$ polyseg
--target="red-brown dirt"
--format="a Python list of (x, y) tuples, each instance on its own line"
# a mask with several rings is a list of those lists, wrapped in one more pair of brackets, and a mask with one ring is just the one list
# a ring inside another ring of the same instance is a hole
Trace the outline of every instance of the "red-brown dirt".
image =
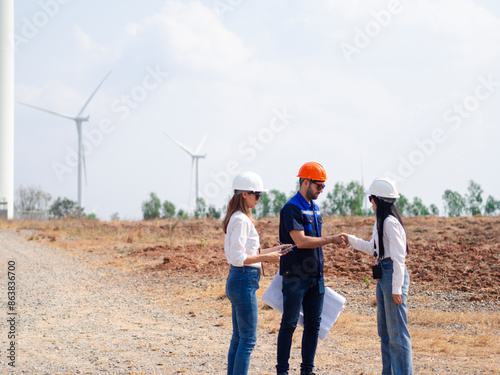
[[(458, 290), (471, 293), (471, 300), (498, 300), (500, 287), (500, 217), (477, 217), (455, 218), (427, 217), (406, 218), (404, 222), (406, 228), (410, 251), (406, 261), (412, 283), (432, 290)], [(224, 234), (220, 228), (220, 221), (212, 220), (179, 223), (175, 231), (175, 236), (196, 237), (198, 245), (188, 244), (176, 246), (165, 245), (151, 246), (131, 252), (128, 257), (145, 257), (159, 262), (146, 271), (155, 273), (186, 274), (220, 277), (227, 274), (228, 268), (223, 249)], [(371, 265), (375, 263), (373, 258), (351, 248), (344, 249), (329, 245), (324, 247), (325, 261), (325, 275), (358, 283), (371, 278)], [(326, 218), (323, 229), (324, 234), (350, 233), (365, 239), (370, 239), (375, 217), (367, 218)], [(278, 238), (278, 220), (274, 218), (260, 220), (256, 224), (263, 248), (276, 245)], [(270, 275), (276, 274), (277, 266), (273, 264), (265, 264), (265, 274)]]

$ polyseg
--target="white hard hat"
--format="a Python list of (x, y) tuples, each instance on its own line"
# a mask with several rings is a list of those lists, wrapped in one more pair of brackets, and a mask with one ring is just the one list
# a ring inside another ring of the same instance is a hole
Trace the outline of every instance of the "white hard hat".
[(372, 183), (368, 189), (363, 192), (367, 195), (373, 195), (381, 198), (385, 198), (396, 199), (400, 197), (396, 184), (394, 181), (388, 178), (376, 178)]
[(247, 172), (243, 172), (239, 174), (234, 178), (232, 186), (234, 190), (246, 191), (259, 192), (264, 192), (269, 190), (264, 188), (262, 178), (257, 174), (253, 172)]

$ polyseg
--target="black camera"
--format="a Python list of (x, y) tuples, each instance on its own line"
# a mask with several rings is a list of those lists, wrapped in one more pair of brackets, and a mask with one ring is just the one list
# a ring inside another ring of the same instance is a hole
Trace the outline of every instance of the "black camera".
[(378, 279), (382, 278), (382, 270), (380, 265), (378, 264), (373, 266), (372, 265), (372, 269), (373, 279)]

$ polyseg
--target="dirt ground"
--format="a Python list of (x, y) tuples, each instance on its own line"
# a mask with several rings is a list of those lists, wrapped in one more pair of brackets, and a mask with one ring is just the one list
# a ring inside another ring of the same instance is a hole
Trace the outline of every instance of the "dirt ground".
[[(435, 217), (419, 217), (405, 220), (410, 253), (407, 259), (407, 265), (413, 285), (418, 285), (435, 290), (457, 290), (471, 293), (470, 301), (479, 300), (499, 301), (500, 288), (500, 217), (443, 218)], [(223, 236), (219, 221), (199, 221), (182, 225), (174, 230), (187, 237), (195, 236), (199, 239), (198, 243), (148, 246), (131, 252), (128, 257), (140, 257), (158, 261), (151, 271), (163, 271), (171, 273), (219, 277), (227, 275), (227, 264), (220, 239), (215, 243), (209, 240), (209, 234), (219, 233), (221, 239)], [(324, 250), (325, 258), (325, 276), (338, 278), (356, 283), (370, 277), (371, 265), (375, 263), (372, 258), (351, 248), (339, 249), (333, 246), (326, 246)], [(371, 236), (374, 218), (334, 219), (326, 219), (323, 234), (349, 233), (368, 240)], [(263, 219), (256, 224), (263, 248), (274, 246), (278, 238), (278, 221), (274, 219)], [(273, 276), (278, 268), (274, 265), (266, 265), (265, 272)]]
[[(135, 222), (101, 222), (94, 220), (27, 222), (0, 222), (0, 251), (15, 262), (19, 291), (20, 330), (18, 368), (8, 374), (131, 374), (224, 374), (227, 349), (231, 333), (231, 308), (224, 291), (228, 268), (223, 249), (224, 236), (217, 220), (206, 220)], [(409, 303), (409, 326), (412, 337), (415, 374), (497, 374), (500, 367), (499, 257), (500, 217), (473, 217), (455, 218), (421, 217), (405, 219), (410, 249), (408, 264), (411, 280)], [(353, 250), (326, 246), (325, 251), (325, 283), (346, 298), (346, 305), (334, 327), (318, 347), (315, 372), (325, 375), (336, 374), (370, 375), (380, 373), (380, 351), (376, 328), (375, 284), (370, 278), (372, 257)], [(259, 318), (258, 343), (252, 355), (251, 374), (270, 375), (274, 373), (276, 344), (280, 315), (260, 301), (278, 266), (266, 264), (259, 291)], [(325, 218), (324, 234), (351, 233), (366, 239), (371, 237), (374, 218)], [(275, 245), (278, 238), (278, 219), (270, 218), (256, 223), (263, 248)], [(299, 373), (301, 329), (294, 336), (291, 361), (292, 374)], [(0, 342), (4, 348), (7, 343), (6, 333), (2, 328)], [(0, 360), (0, 374), (8, 366), (3, 356)], [(2, 310), (7, 311), (2, 298)]]

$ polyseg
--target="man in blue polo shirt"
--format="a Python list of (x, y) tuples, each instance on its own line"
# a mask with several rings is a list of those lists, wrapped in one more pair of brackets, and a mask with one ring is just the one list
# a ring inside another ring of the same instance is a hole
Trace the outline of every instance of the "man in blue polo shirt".
[(301, 375), (314, 375), (313, 371), (315, 354), (318, 341), (325, 289), (323, 275), (323, 255), (322, 246), (331, 243), (346, 246), (341, 235), (321, 237), (322, 219), (318, 206), (314, 202), (325, 187), (326, 172), (321, 164), (314, 162), (308, 162), (299, 169), (299, 192), (285, 204), (280, 213), (280, 221), (279, 232), (280, 242), (290, 244), (298, 244), (296, 249), (281, 257), (280, 262), (280, 273), (283, 277), (283, 312), (277, 345), (277, 375), (288, 375), (290, 354), (293, 335), (296, 328), (301, 307), (304, 315), (304, 328), (302, 340), (302, 352)]

